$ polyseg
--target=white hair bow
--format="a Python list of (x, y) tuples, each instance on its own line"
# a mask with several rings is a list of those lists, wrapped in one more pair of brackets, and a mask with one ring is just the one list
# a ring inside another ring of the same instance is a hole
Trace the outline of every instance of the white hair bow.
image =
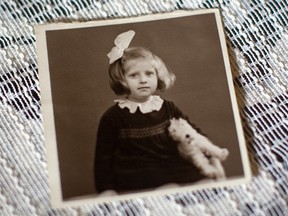
[(117, 60), (118, 59), (122, 57), (124, 53), (124, 50), (128, 48), (129, 45), (135, 34), (135, 31), (131, 30), (122, 33), (117, 36), (114, 42), (115, 45), (107, 55), (109, 59), (109, 64), (111, 64)]

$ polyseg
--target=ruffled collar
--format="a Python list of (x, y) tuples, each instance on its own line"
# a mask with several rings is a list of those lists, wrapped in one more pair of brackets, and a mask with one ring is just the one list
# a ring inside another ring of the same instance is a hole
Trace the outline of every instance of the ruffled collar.
[(152, 95), (146, 102), (142, 103), (135, 102), (130, 100), (126, 98), (118, 99), (114, 100), (114, 102), (118, 103), (118, 106), (123, 109), (124, 108), (128, 108), (130, 113), (135, 113), (138, 107), (141, 112), (145, 114), (153, 111), (159, 111), (161, 108), (163, 103), (163, 99), (156, 95)]

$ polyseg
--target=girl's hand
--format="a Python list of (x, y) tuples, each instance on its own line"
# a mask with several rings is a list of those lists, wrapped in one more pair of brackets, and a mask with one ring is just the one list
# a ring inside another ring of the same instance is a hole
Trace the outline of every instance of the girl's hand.
[(118, 195), (116, 191), (114, 190), (106, 190), (102, 192), (97, 195), (99, 197), (113, 196)]

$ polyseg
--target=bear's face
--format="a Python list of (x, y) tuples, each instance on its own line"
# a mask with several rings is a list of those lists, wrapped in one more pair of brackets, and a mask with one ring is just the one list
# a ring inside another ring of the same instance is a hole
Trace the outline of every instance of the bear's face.
[(196, 134), (197, 133), (195, 129), (193, 129), (191, 125), (185, 120), (180, 118), (181, 119), (176, 119), (174, 118), (170, 120), (170, 125), (168, 128), (169, 133), (173, 139), (177, 142), (179, 142), (188, 144), (195, 138), (193, 138)]

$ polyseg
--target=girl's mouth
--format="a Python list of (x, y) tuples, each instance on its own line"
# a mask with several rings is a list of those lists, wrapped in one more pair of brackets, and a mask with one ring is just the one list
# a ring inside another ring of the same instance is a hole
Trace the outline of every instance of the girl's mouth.
[(138, 90), (149, 89), (149, 87), (139, 87)]

